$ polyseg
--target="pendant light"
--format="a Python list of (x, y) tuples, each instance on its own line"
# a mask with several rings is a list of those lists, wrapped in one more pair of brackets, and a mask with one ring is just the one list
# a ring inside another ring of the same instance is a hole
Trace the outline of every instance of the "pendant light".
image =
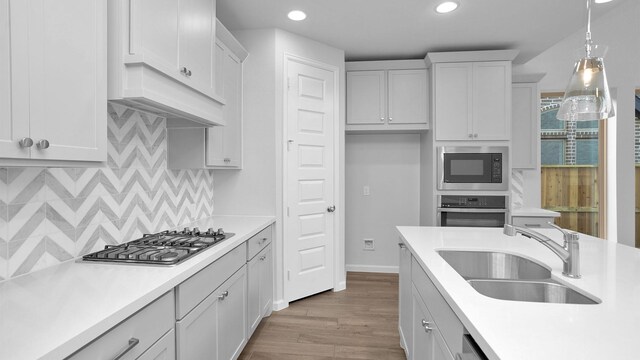
[(614, 116), (614, 112), (607, 82), (603, 60), (605, 48), (597, 45), (593, 45), (591, 37), (591, 4), (592, 0), (587, 0), (587, 21), (585, 51), (585, 56), (577, 61), (574, 67), (573, 74), (566, 89), (564, 97), (557, 114), (557, 119), (565, 121), (589, 121), (605, 119)]

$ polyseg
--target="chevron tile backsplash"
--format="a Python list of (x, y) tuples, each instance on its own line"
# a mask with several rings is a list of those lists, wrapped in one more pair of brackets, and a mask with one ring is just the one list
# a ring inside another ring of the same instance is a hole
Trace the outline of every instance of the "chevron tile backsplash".
[(108, 106), (108, 160), (104, 168), (0, 168), (0, 281), (60, 263), (103, 248), (105, 244), (115, 244), (135, 239), (145, 233), (181, 226), (211, 216), (213, 212), (213, 176), (211, 170), (168, 170), (167, 165), (166, 119), (111, 103)]

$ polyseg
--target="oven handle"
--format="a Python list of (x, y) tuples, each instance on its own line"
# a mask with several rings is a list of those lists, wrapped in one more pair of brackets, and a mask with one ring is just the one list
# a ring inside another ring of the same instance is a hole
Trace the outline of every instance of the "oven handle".
[(436, 209), (439, 212), (447, 212), (468, 213), (507, 213), (508, 209), (495, 209), (473, 208), (442, 208), (440, 207)]

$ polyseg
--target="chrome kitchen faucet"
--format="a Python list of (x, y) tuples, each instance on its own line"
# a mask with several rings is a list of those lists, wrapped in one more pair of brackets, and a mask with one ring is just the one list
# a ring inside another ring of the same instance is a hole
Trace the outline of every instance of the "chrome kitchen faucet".
[(564, 246), (561, 246), (553, 240), (546, 236), (525, 227), (521, 227), (507, 224), (504, 225), (504, 235), (514, 236), (518, 233), (526, 237), (536, 240), (548, 248), (554, 253), (562, 259), (563, 263), (563, 275), (572, 278), (580, 278), (579, 234), (575, 232), (568, 231), (550, 222), (548, 224), (563, 233), (564, 241)]

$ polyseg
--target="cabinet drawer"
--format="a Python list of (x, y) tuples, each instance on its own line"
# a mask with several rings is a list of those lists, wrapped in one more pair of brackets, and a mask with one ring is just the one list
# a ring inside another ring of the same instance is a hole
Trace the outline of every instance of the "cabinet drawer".
[(432, 315), (436, 324), (445, 340), (452, 353), (462, 352), (463, 325), (452, 310), (428, 276), (414, 258), (412, 258), (412, 267), (411, 271), (413, 284)]
[(72, 360), (87, 359), (93, 360), (106, 359), (113, 359), (137, 339), (139, 342), (128, 351), (119, 359), (136, 359), (174, 326), (174, 292), (170, 291), (101, 336), (68, 358)]
[(244, 265), (246, 261), (246, 245), (243, 243), (226, 254), (176, 287), (176, 319), (181, 319), (199, 303), (202, 301), (234, 273)]
[(548, 222), (554, 223), (554, 217), (538, 217), (516, 216), (512, 216), (512, 225), (533, 228), (551, 228)]
[(250, 260), (269, 244), (271, 243), (272, 235), (272, 228), (273, 227), (269, 226), (264, 229), (257, 234), (252, 237), (247, 241), (248, 247), (247, 252), (247, 256), (246, 260)]
[(175, 332), (173, 328), (168, 332), (159, 340), (140, 356), (137, 360), (172, 360), (176, 359)]

